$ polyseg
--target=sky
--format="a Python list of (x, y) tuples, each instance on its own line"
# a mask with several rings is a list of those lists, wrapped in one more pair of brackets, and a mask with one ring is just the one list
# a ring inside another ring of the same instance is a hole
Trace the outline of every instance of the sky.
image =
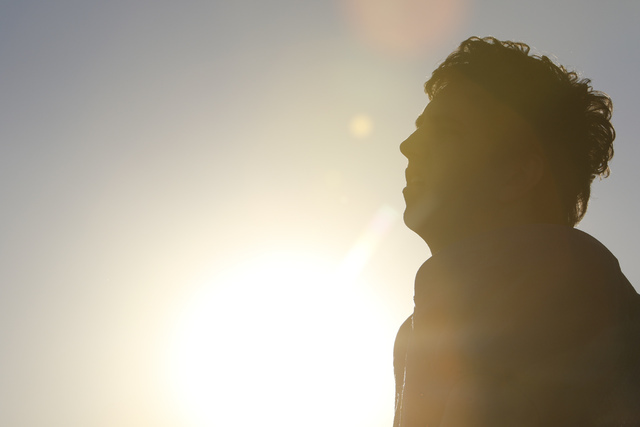
[(636, 118), (640, 87), (635, 80), (640, 71), (640, 3), (633, 1), (364, 0), (292, 1), (113, 0), (109, 2), (26, 0), (0, 3), (0, 289), (0, 424), (8, 426), (246, 426), (250, 425), (390, 427), (393, 410), (392, 346), (397, 328), (411, 312), (415, 271), (429, 256), (428, 247), (402, 224), (405, 161), (397, 146), (414, 130), (414, 121), (428, 100), (421, 87), (429, 74), (463, 39), (473, 35), (523, 41), (583, 76), (612, 97), (617, 135), (611, 177), (594, 183), (591, 205), (579, 228), (595, 236), (615, 254), (630, 282), (640, 287), (639, 199), (637, 195), (640, 122)]

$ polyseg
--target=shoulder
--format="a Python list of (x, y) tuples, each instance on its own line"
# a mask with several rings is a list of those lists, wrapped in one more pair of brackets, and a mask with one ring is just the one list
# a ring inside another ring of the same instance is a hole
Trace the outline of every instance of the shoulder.
[(403, 322), (398, 331), (395, 342), (395, 348), (407, 342), (412, 329), (413, 315), (411, 315)]
[(400, 327), (396, 336), (394, 347), (394, 365), (396, 372), (396, 377), (399, 370), (403, 370), (406, 352), (408, 344), (412, 330), (413, 316), (409, 316), (403, 323)]
[(400, 416), (399, 416), (402, 404), (402, 394), (404, 387), (406, 358), (407, 348), (412, 329), (413, 316), (409, 316), (400, 327), (395, 340), (393, 361), (395, 382), (396, 386), (395, 405), (395, 411), (394, 426), (397, 426), (400, 421)]

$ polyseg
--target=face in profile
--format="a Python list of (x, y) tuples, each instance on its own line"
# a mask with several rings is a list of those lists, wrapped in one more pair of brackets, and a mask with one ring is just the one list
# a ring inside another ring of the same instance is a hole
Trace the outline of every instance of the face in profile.
[(460, 227), (469, 227), (490, 208), (495, 198), (496, 178), (494, 173), (496, 164), (495, 157), (499, 137), (496, 130), (501, 120), (495, 101), (479, 88), (467, 82), (461, 81), (449, 85), (439, 92), (416, 121), (417, 130), (400, 145), (401, 151), (408, 159), (406, 174), (407, 185), (403, 191), (406, 204), (404, 218), (407, 226), (428, 241), (431, 237), (452, 231)]

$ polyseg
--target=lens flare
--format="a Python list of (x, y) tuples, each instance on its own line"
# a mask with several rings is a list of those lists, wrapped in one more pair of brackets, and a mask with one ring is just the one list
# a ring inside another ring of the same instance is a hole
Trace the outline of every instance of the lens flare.
[(344, 259), (340, 269), (340, 273), (345, 280), (352, 280), (357, 277), (379, 244), (391, 227), (399, 217), (398, 211), (384, 204), (376, 213), (373, 218), (355, 244)]
[(351, 135), (356, 138), (362, 139), (370, 135), (372, 131), (373, 127), (373, 123), (370, 117), (366, 115), (362, 114), (358, 114), (351, 119), (349, 125), (349, 130)]
[(342, 0), (344, 15), (349, 26), (362, 41), (377, 50), (389, 54), (403, 56), (412, 56), (424, 54), (424, 50), (442, 41), (461, 25), (464, 20), (467, 8), (464, 0)]

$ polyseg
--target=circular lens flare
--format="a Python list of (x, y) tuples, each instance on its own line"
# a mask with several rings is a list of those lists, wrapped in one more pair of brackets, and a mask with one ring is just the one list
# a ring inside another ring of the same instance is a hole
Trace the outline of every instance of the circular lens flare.
[(361, 139), (368, 137), (371, 133), (373, 128), (373, 123), (370, 117), (366, 115), (362, 114), (358, 114), (351, 119), (349, 125), (349, 130), (351, 135), (356, 138)]
[(342, 0), (341, 4), (344, 10), (344, 14), (349, 26), (361, 40), (378, 51), (394, 55), (405, 56), (423, 55), (425, 50), (440, 42), (451, 34), (459, 27), (464, 20), (466, 9), (465, 0)]

